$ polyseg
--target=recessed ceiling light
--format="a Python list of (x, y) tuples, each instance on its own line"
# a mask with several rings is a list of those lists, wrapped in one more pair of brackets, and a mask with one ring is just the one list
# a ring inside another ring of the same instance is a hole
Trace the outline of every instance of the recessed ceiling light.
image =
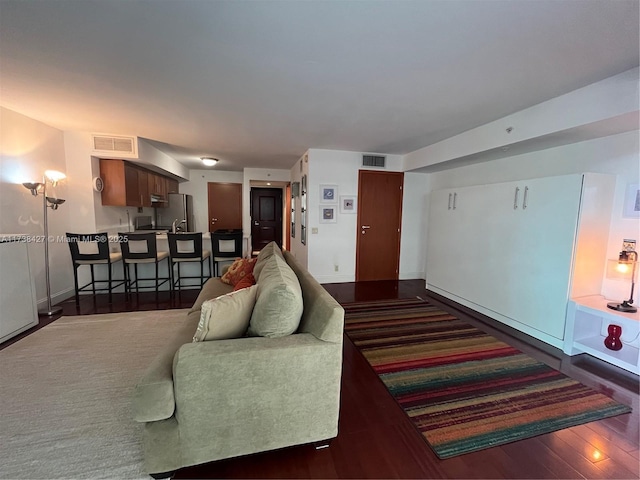
[(218, 159), (213, 158), (209, 157), (201, 157), (201, 159), (204, 165), (207, 166), (213, 166), (217, 164), (218, 160)]

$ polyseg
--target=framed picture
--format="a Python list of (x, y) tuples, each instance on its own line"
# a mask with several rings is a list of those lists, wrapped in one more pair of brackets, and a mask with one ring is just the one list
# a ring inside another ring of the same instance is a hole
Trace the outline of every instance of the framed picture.
[(337, 185), (320, 185), (320, 203), (337, 203), (338, 197), (338, 189)]
[(337, 223), (336, 206), (320, 206), (320, 216), (319, 223)]
[(346, 195), (344, 196), (340, 196), (340, 203), (339, 201), (340, 209), (340, 214), (353, 214), (357, 213), (357, 209), (356, 205), (357, 197), (353, 195)]
[(623, 217), (628, 218), (640, 218), (640, 184), (631, 184), (627, 186), (625, 198), (623, 213)]

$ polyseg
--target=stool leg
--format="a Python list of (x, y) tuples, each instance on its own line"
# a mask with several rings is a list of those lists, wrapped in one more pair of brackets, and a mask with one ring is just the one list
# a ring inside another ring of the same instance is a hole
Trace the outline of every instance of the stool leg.
[(155, 263), (155, 285), (156, 301), (158, 301), (159, 283), (159, 277), (158, 279), (159, 271), (159, 263), (157, 260)]
[(202, 259), (200, 262), (200, 267), (201, 273), (200, 278), (201, 282), (201, 286), (203, 285), (204, 275), (204, 262)]
[(75, 294), (75, 298), (76, 306), (79, 306), (79, 297), (78, 280), (78, 276), (77, 269), (80, 266), (74, 263), (74, 278)]
[(95, 300), (95, 298), (96, 293), (95, 286), (94, 270), (94, 266), (92, 263), (90, 266), (91, 273), (92, 291)]
[(139, 280), (138, 274), (138, 270), (137, 263), (134, 263), (135, 282), (135, 287), (136, 295), (140, 294), (139, 293), (139, 289), (138, 278)]
[(109, 304), (112, 304), (112, 271), (111, 264), (109, 261), (108, 266), (108, 284), (109, 300)]

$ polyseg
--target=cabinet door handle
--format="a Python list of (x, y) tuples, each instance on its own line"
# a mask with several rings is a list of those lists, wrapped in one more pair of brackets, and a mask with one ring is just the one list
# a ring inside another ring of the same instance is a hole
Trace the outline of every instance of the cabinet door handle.
[(515, 190), (514, 203), (513, 208), (515, 211), (518, 207), (518, 203), (519, 191), (520, 191), (519, 187), (516, 187)]
[(454, 211), (456, 209), (457, 197), (457, 193), (454, 193), (453, 196), (453, 207)]
[(451, 208), (452, 202), (452, 193), (449, 193), (448, 202), (448, 210), (451, 210), (452, 206)]
[(525, 186), (524, 194), (523, 199), (523, 204), (522, 208), (523, 210), (527, 208), (528, 194), (528, 186)]

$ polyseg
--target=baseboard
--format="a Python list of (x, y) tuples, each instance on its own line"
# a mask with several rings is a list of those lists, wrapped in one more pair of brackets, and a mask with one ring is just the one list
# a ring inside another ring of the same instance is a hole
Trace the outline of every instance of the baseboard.
[[(71, 288), (60, 291), (61, 292), (52, 293), (51, 298), (51, 304), (55, 305), (72, 297), (75, 295), (75, 290), (73, 286)], [(43, 309), (47, 307), (47, 298), (37, 299), (37, 309)]]
[(399, 280), (410, 280), (423, 279), (423, 281), (426, 277), (425, 272), (400, 272), (399, 276)]
[(328, 283), (343, 283), (354, 282), (355, 280), (354, 275), (313, 275), (317, 282), (321, 284)]

